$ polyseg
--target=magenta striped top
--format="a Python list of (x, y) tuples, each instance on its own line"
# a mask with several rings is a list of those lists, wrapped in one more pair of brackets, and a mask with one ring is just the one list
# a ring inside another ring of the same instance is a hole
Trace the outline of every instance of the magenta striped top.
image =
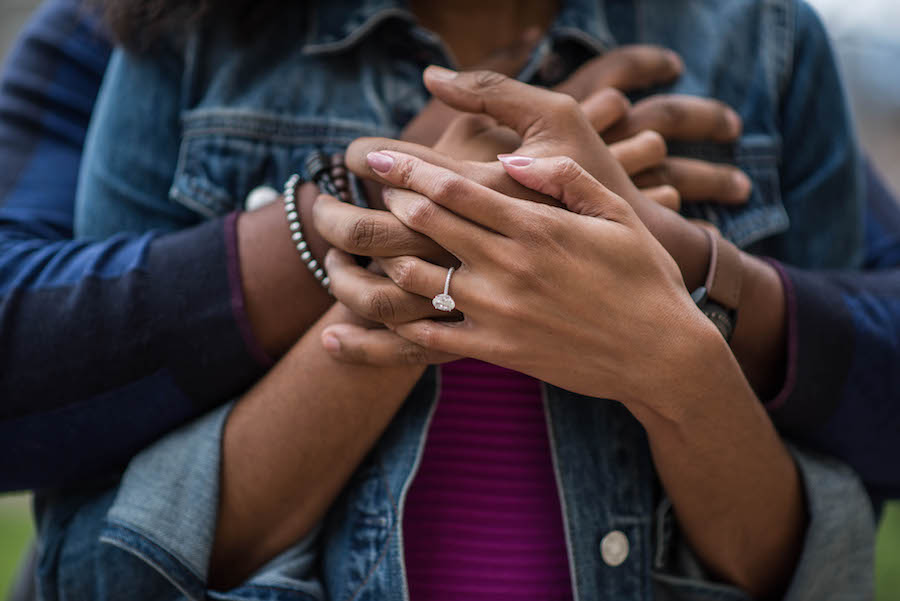
[(554, 474), (539, 382), (527, 376), (467, 358), (443, 366), (440, 399), (431, 423), (420, 468), (408, 494), (404, 516), (405, 556), (411, 601), (487, 601), (572, 600), (572, 594), (560, 504)]

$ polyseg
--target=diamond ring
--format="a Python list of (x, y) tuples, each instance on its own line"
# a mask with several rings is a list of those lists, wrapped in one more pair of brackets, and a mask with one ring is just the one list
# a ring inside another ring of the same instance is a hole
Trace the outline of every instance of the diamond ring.
[(455, 269), (454, 267), (450, 267), (447, 274), (443, 293), (437, 295), (433, 298), (432, 303), (435, 309), (442, 311), (449, 312), (453, 311), (455, 307), (455, 301), (449, 294), (450, 279)]

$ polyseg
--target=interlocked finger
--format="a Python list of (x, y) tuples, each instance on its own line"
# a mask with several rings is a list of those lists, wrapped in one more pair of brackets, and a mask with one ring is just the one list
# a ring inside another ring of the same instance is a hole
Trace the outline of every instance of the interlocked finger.
[(744, 173), (734, 166), (710, 163), (703, 161), (676, 157), (667, 159), (660, 165), (632, 177), (639, 188), (646, 188), (670, 185), (678, 190), (683, 201), (712, 201), (724, 204), (741, 204), (746, 202), (752, 190), (752, 182)]
[(632, 137), (610, 145), (610, 151), (630, 176), (661, 164), (667, 156), (667, 149), (665, 141), (661, 135), (654, 131), (643, 131)]
[(419, 295), (403, 290), (386, 277), (375, 274), (370, 271), (355, 264), (351, 257), (344, 252), (332, 249), (326, 257), (326, 264), (331, 280), (331, 290), (334, 296), (356, 314), (370, 321), (385, 324), (393, 324), (434, 317), (446, 317), (448, 313), (436, 310), (430, 300)]
[(631, 105), (628, 99), (619, 91), (613, 88), (605, 88), (593, 94), (581, 103), (581, 108), (594, 130), (601, 133), (626, 116)]
[(625, 118), (602, 134), (607, 142), (618, 141), (632, 136), (643, 130), (655, 130), (668, 140), (730, 142), (738, 138), (742, 129), (742, 123), (738, 114), (725, 104), (717, 100), (681, 95), (667, 95), (661, 94), (647, 98), (636, 103)]
[(342, 362), (387, 367), (395, 367), (399, 365), (428, 365), (444, 363), (458, 359), (458, 356), (427, 349), (403, 338), (390, 330), (378, 328), (371, 329), (349, 324), (340, 324), (327, 327), (322, 336), (323, 344), (332, 357)]
[(313, 215), (315, 226), (321, 235), (335, 247), (353, 254), (375, 257), (383, 256), (414, 255), (442, 262), (448, 253), (432, 240), (406, 226), (388, 211), (366, 209), (342, 202), (328, 195), (320, 195), (314, 204)]
[[(379, 258), (378, 264), (393, 283), (404, 291), (427, 298), (430, 303), (433, 297), (443, 292), (447, 279), (448, 269), (428, 262), (414, 256)], [(447, 293), (454, 298), (458, 305), (460, 301), (467, 301), (470, 297), (463, 291), (462, 284), (466, 274), (457, 269), (451, 278)], [(439, 316), (445, 317), (447, 313), (440, 313)]]

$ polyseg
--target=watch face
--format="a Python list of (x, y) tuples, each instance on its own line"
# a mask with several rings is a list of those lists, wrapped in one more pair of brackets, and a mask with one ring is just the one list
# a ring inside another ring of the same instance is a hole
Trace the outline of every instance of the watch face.
[(733, 333), (735, 319), (734, 312), (726, 309), (717, 303), (711, 302), (707, 302), (705, 306), (701, 309), (706, 316), (711, 320), (726, 340), (729, 341)]

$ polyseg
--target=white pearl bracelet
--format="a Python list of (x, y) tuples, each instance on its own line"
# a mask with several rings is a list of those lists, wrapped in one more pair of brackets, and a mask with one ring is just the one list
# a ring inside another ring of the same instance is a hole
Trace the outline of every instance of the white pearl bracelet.
[(305, 265), (320, 284), (328, 291), (330, 286), (330, 280), (323, 266), (313, 257), (303, 234), (300, 218), (300, 211), (296, 201), (296, 188), (300, 181), (300, 176), (295, 173), (285, 183), (283, 196), (285, 213), (291, 234), (291, 238)]

